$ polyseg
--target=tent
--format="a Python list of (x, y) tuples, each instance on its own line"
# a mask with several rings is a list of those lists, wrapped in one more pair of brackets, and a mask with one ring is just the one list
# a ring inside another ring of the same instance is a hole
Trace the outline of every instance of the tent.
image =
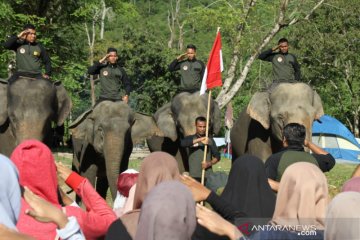
[(324, 149), (333, 155), (336, 160), (340, 160), (349, 161), (355, 163), (360, 163), (360, 146), (359, 142), (355, 139), (354, 135), (338, 120), (332, 117), (327, 115), (323, 115), (320, 119), (320, 121), (314, 121), (312, 128), (312, 142), (316, 144)]

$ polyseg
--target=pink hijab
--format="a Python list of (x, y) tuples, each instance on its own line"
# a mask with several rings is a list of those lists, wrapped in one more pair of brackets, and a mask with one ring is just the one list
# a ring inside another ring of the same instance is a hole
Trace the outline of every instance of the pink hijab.
[(163, 152), (154, 152), (145, 157), (141, 165), (136, 185), (135, 193), (134, 198), (133, 210), (125, 214), (120, 218), (130, 235), (134, 238), (137, 228), (140, 213), (142, 204), (147, 194), (158, 184), (164, 181), (173, 180), (178, 180), (180, 175), (177, 162), (174, 157), (167, 153)]
[(355, 177), (353, 178), (352, 178), (345, 182), (342, 188), (342, 192), (350, 191), (359, 192), (360, 192), (360, 177)]
[(324, 222), (328, 200), (328, 189), (327, 180), (325, 176), (317, 166), (311, 163), (303, 162), (299, 162), (291, 165), (286, 169), (280, 182), (274, 214), (271, 223), (284, 226), (315, 225), (317, 230), (324, 230)]

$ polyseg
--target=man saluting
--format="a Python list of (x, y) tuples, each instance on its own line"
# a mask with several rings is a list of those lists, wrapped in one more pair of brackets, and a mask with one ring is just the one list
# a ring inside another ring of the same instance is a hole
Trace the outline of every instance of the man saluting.
[(114, 48), (108, 48), (107, 53), (103, 58), (90, 67), (88, 69), (88, 73), (92, 75), (99, 74), (100, 82), (100, 96), (97, 102), (100, 102), (105, 100), (114, 101), (118, 101), (122, 100), (126, 103), (128, 103), (129, 97), (131, 90), (131, 84), (125, 71), (122, 67), (119, 66), (117, 61), (118, 59), (117, 50)]
[(196, 46), (190, 43), (187, 47), (187, 52), (179, 56), (170, 64), (168, 68), (170, 72), (180, 70), (181, 79), (179, 89), (180, 92), (188, 92), (192, 93), (200, 90), (201, 82), (204, 74), (205, 68), (205, 64), (201, 61), (196, 59)]
[(278, 42), (277, 46), (271, 49), (264, 51), (257, 57), (261, 60), (271, 62), (273, 67), (273, 80), (275, 83), (282, 82), (292, 82), (301, 80), (301, 75), (300, 66), (295, 55), (288, 52), (289, 46), (287, 38), (281, 38)]
[[(20, 76), (24, 76), (34, 78), (44, 78), (48, 79), (51, 74), (51, 61), (44, 47), (40, 43), (36, 42), (36, 30), (34, 25), (30, 24), (26, 24), (24, 27), (22, 32), (17, 35), (11, 36), (8, 39), (3, 45), (7, 49), (12, 50), (16, 52), (16, 71), (12, 77), (9, 80), (10, 83), (16, 79)], [(45, 73), (42, 73), (42, 65), (46, 66), (45, 67)]]

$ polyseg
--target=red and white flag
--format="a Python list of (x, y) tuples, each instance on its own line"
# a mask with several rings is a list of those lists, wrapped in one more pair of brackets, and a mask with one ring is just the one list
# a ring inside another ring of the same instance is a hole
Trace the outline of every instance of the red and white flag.
[(223, 70), (223, 63), (221, 47), (221, 38), (220, 31), (218, 31), (217, 34), (215, 41), (212, 48), (204, 74), (202, 81), (200, 92), (200, 96), (201, 95), (205, 93), (207, 89), (211, 89), (215, 87), (222, 86), (222, 82), (221, 73)]

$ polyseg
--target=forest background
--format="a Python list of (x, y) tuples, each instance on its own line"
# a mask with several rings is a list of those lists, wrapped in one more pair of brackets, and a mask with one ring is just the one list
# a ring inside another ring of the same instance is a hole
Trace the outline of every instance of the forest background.
[[(175, 57), (184, 52), (187, 44), (192, 43), (198, 47), (197, 57), (206, 63), (216, 32), (217, 26), (221, 27), (224, 68), (223, 76), (224, 86), (215, 90), (214, 94), (223, 110), (230, 101), (234, 109), (234, 119), (247, 104), (254, 93), (272, 82), (271, 64), (256, 59), (259, 52), (275, 46), (279, 38), (286, 37), (290, 42), (290, 52), (296, 55), (301, 65), (302, 81), (310, 84), (321, 96), (326, 114), (333, 116), (345, 123), (354, 134), (359, 138), (360, 116), (360, 59), (357, 55), (360, 51), (360, 1), (356, 0), (191, 0), (64, 0), (1, 0), (0, 5), (0, 42), (4, 42), (8, 35), (20, 33), (25, 23), (32, 23), (37, 26), (38, 40), (45, 46), (51, 57), (53, 65), (53, 80), (61, 80), (71, 96), (73, 103), (73, 109), (69, 122), (91, 106), (90, 78), (86, 73), (88, 66), (105, 55), (107, 48), (111, 46), (118, 49), (120, 63), (125, 69), (133, 84), (133, 91), (130, 97), (130, 106), (137, 111), (152, 114), (175, 94), (179, 76), (167, 70), (168, 65)], [(7, 78), (10, 72), (9, 67), (14, 65), (15, 54), (0, 47), (0, 78)]]

